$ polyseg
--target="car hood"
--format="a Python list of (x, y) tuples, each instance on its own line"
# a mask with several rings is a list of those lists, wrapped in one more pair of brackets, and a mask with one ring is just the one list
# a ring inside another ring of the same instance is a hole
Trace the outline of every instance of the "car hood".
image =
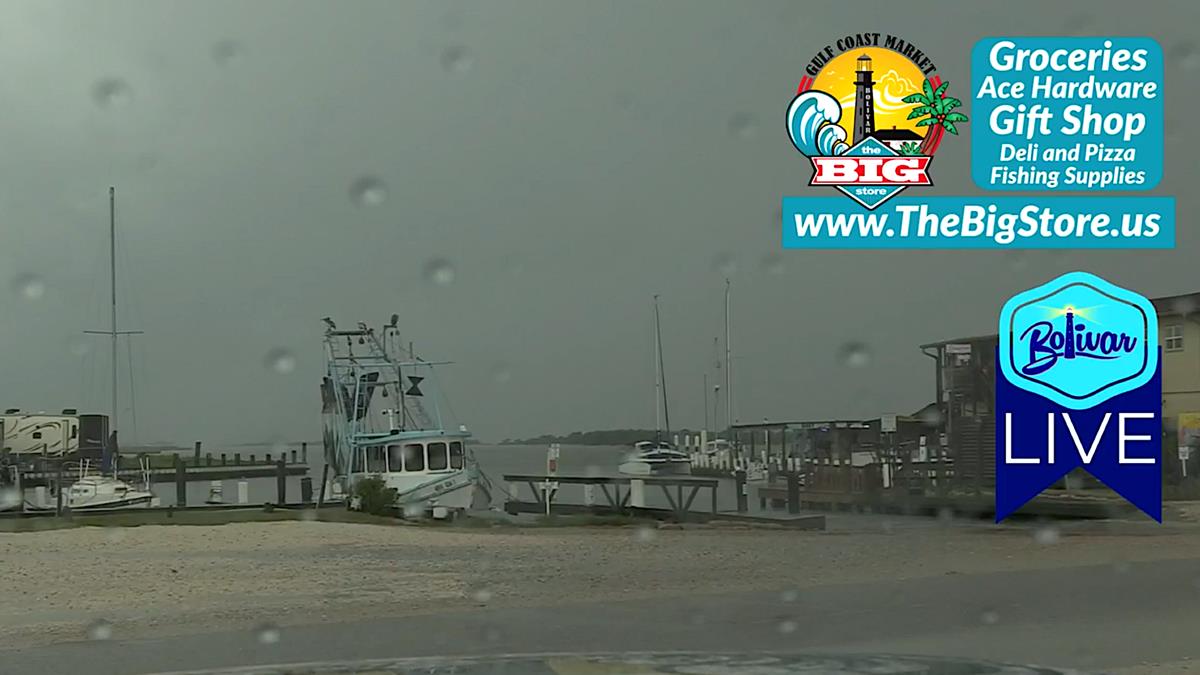
[(1066, 675), (1080, 672), (1038, 666), (995, 663), (972, 660), (881, 655), (754, 654), (709, 653), (606, 653), (602, 654), (552, 654), (414, 658), (256, 666), (159, 674), (166, 675), (311, 675), (366, 673), (373, 675), (454, 673), (458, 675), (477, 675), (503, 673), (507, 675), (651, 675), (659, 673), (706, 675), (789, 675), (793, 674), (816, 675)]

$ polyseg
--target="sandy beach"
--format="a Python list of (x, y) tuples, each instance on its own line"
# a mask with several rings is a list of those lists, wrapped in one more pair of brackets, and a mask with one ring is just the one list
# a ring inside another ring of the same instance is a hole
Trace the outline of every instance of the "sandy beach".
[(1110, 565), (1118, 572), (1130, 562), (1200, 557), (1200, 528), (1131, 527), (1118, 532), (1096, 527), (986, 528), (976, 524), (894, 528), (882, 519), (871, 526), (823, 532), (798, 532), (729, 525), (463, 529), (292, 521), (204, 526), (95, 527), (0, 535), (0, 555), (8, 584), (0, 611), (0, 640), (7, 648), (88, 638), (90, 624), (110, 623), (112, 638), (129, 638), (256, 626), (318, 623), (478, 606), (538, 606), (587, 601), (752, 590), (780, 590), (865, 581), (1086, 565)]

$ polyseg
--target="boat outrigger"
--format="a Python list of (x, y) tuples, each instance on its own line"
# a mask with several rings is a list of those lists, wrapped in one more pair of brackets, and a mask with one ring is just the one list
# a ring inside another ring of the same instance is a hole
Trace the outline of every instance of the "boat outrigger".
[(428, 362), (414, 355), (411, 344), (404, 346), (397, 327), (398, 315), (392, 315), (391, 322), (378, 332), (361, 322), (354, 329), (340, 330), (326, 317), (325, 346), (326, 373), (322, 385), (325, 458), (333, 477), (334, 487), (347, 494), (347, 507), (355, 508), (354, 485), (367, 477), (377, 477), (396, 492), (396, 508), (406, 517), (450, 518), (470, 508), (486, 508), (490, 501), (486, 479), (480, 471), (468, 444), (470, 434), (464, 425), (449, 431), (443, 423), (434, 368), (447, 362)]

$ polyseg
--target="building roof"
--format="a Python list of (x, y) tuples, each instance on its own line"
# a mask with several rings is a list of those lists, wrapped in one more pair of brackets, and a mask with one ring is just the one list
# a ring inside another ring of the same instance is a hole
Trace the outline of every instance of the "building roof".
[(1196, 313), (1200, 308), (1200, 292), (1194, 292), (1184, 294), (1152, 298), (1151, 302), (1155, 307), (1159, 315), (1183, 315)]
[(871, 136), (881, 141), (923, 141), (922, 137), (910, 129), (898, 129), (894, 127), (891, 129), (880, 129), (873, 132)]
[(998, 341), (998, 334), (985, 335), (944, 340), (920, 345), (921, 349), (944, 346), (950, 344), (968, 343), (969, 344), (984, 344)]

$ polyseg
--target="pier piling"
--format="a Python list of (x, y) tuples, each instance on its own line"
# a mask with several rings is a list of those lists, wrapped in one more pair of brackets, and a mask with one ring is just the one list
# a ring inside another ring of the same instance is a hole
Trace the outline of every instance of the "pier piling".
[(199, 466), (201, 454), (202, 441), (195, 441), (194, 444), (193, 463), (195, 466)]
[(739, 468), (734, 474), (737, 499), (737, 512), (743, 513), (748, 511), (748, 498), (746, 484), (747, 475), (745, 470)]
[(187, 506), (187, 499), (186, 466), (181, 456), (175, 455), (176, 505), (182, 507)]
[(789, 471), (787, 474), (787, 496), (788, 512), (791, 514), (796, 514), (800, 512), (800, 502), (799, 477), (797, 471)]
[(277, 463), (277, 491), (278, 493), (277, 504), (282, 505), (287, 504), (286, 496), (287, 480), (286, 463), (286, 459), (281, 456)]
[(301, 502), (306, 505), (312, 503), (312, 495), (313, 491), (312, 486), (312, 481), (311, 477), (306, 476), (301, 479), (300, 485), (301, 495)]
[(307, 452), (307, 442), (301, 442), (301, 461), (306, 464), (308, 463)]

